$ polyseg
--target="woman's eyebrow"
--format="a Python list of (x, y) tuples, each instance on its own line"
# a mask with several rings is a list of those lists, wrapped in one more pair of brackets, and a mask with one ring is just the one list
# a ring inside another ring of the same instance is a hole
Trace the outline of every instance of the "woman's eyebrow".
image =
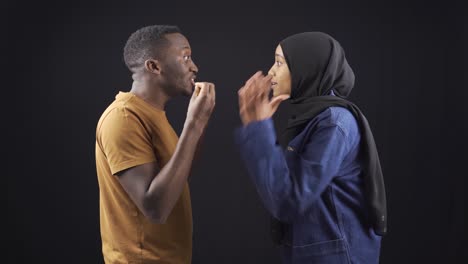
[(280, 56), (278, 57), (284, 58), (284, 56), (280, 54), (277, 54), (276, 52), (275, 56)]

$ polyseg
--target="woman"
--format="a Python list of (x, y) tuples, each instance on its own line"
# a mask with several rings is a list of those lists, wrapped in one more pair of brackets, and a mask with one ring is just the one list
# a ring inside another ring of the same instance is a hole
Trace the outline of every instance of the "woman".
[[(386, 206), (384, 184), (377, 151), (370, 128), (364, 116), (357, 106), (345, 99), (350, 93), (354, 85), (354, 74), (346, 60), (344, 51), (335, 39), (323, 32), (306, 32), (293, 35), (280, 42), (276, 49), (275, 62), (266, 77), (260, 71), (253, 75), (239, 91), (240, 114), (243, 125), (235, 134), (243, 161), (265, 206), (275, 220), (274, 233), (280, 246), (283, 263), (379, 263), (381, 236), (386, 233)], [(287, 99), (291, 101), (292, 113), (285, 130), (277, 139), (271, 118), (281, 102)], [(273, 89), (273, 99), (269, 99), (269, 91)]]

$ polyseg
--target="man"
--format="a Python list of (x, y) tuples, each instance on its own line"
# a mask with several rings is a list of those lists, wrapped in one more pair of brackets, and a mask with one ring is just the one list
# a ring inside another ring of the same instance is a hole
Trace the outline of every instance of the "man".
[[(96, 163), (100, 194), (100, 223), (103, 255), (106, 263), (190, 263), (192, 251), (192, 215), (189, 189), (187, 181), (197, 147), (208, 122), (215, 104), (215, 86), (211, 83), (194, 83), (198, 69), (191, 58), (191, 49), (188, 41), (176, 26), (154, 25), (139, 29), (130, 36), (124, 48), (124, 59), (127, 66), (132, 73), (133, 83), (130, 92), (120, 92), (116, 95), (115, 100), (103, 113), (98, 123), (96, 133)], [(183, 130), (179, 139), (166, 118), (165, 105), (172, 98), (179, 95), (188, 96), (192, 94)]]

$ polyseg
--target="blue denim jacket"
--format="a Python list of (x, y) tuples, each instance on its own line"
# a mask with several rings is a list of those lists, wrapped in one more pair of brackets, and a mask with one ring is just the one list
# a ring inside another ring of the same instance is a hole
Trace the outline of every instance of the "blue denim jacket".
[(356, 119), (347, 109), (339, 107), (330, 107), (311, 120), (305, 129), (289, 143), (285, 151), (276, 142), (276, 136), (272, 119), (252, 123), (236, 130), (235, 137), (242, 159), (264, 205), (273, 216), (283, 222), (285, 231), (284, 244), (280, 247), (283, 263), (379, 263), (381, 237), (375, 234), (367, 221), (363, 184), (359, 159), (360, 134)]

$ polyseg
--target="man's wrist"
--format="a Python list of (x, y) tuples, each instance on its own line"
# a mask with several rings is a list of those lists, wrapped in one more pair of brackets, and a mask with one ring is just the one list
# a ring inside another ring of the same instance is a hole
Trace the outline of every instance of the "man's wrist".
[(204, 122), (194, 119), (190, 120), (186, 120), (185, 124), (184, 125), (183, 132), (188, 132), (193, 133), (198, 136), (201, 136), (203, 133), (206, 126), (206, 125)]

